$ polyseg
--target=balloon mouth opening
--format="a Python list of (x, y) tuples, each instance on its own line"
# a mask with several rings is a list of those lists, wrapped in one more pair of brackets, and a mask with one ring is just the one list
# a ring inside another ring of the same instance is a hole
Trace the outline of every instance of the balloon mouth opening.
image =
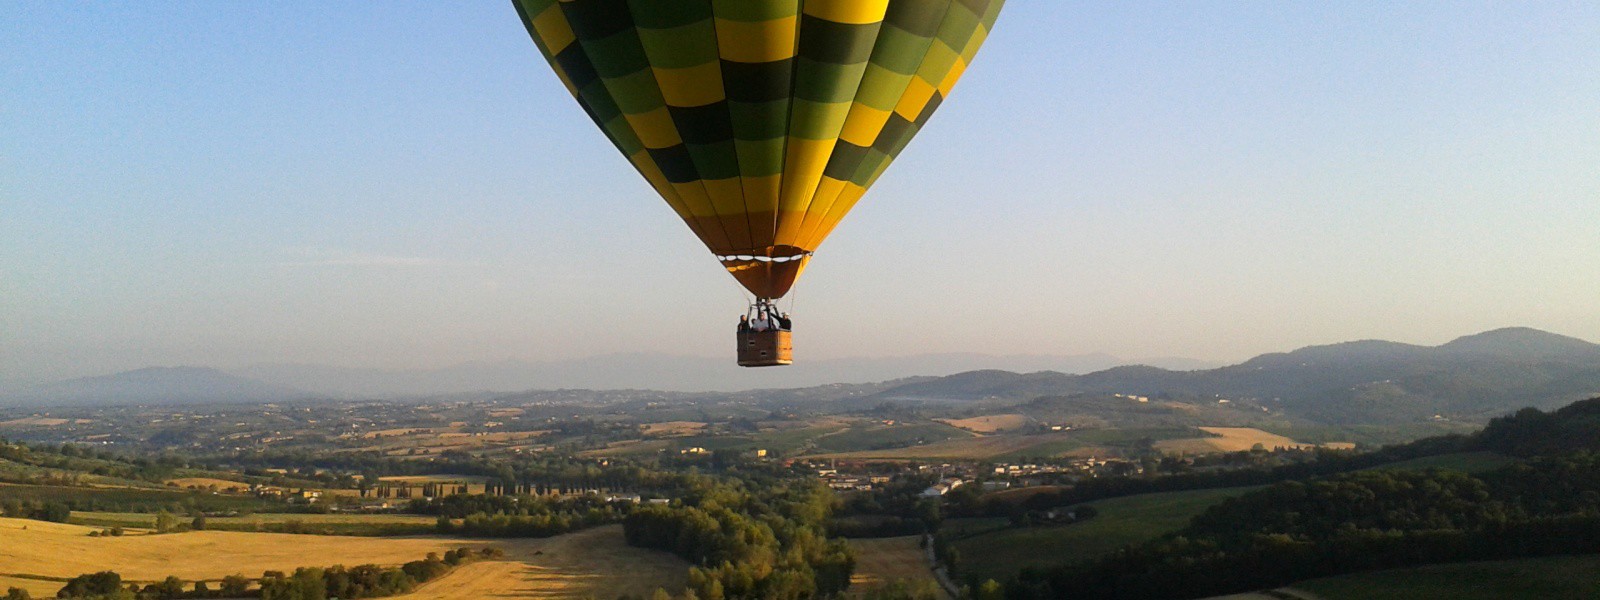
[(751, 262), (749, 261), (761, 262), (782, 263), (802, 260), (810, 255), (810, 252), (787, 256), (742, 255), (716, 255), (718, 260), (724, 262)]
[(798, 248), (782, 246), (766, 250), (763, 254), (719, 254), (715, 255), (718, 260), (725, 263), (746, 263), (750, 262), (771, 263), (778, 263), (799, 262), (809, 257), (814, 253)]

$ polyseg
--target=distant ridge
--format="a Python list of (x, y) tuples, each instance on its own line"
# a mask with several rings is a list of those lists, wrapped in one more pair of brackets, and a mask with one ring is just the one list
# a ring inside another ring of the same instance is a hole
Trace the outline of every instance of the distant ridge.
[(308, 398), (316, 395), (300, 390), (236, 376), (212, 368), (180, 366), (176, 367), (153, 367), (101, 376), (72, 379), (34, 387), (9, 394), (10, 404), (83, 405), (231, 403), (274, 402)]
[(1145, 366), (1123, 366), (1083, 375), (1043, 372), (1021, 374), (998, 371), (976, 371), (895, 386), (872, 396), (879, 401), (906, 400), (978, 401), (1000, 399), (1020, 401), (1051, 395), (1061, 396), (1090, 393), (1122, 393), (1157, 396), (1252, 398), (1267, 401), (1293, 415), (1321, 422), (1342, 424), (1412, 422), (1436, 418), (1480, 420), (1508, 410), (1529, 406), (1551, 408), (1600, 394), (1600, 344), (1528, 328), (1507, 328), (1466, 336), (1436, 347), (1370, 340), (1307, 347), (1284, 353), (1263, 354), (1238, 365), (1208, 370), (1180, 372)]
[(374, 398), (491, 391), (508, 392), (535, 389), (645, 389), (691, 392), (731, 392), (755, 389), (797, 388), (840, 383), (873, 383), (908, 377), (947, 375), (976, 369), (1033, 370), (1085, 373), (1137, 362), (1149, 362), (1180, 370), (1215, 368), (1220, 364), (1173, 357), (1130, 361), (1103, 353), (1071, 356), (1025, 355), (1000, 356), (971, 353), (949, 353), (897, 357), (806, 360), (782, 369), (749, 370), (736, 367), (730, 357), (695, 357), (637, 353), (607, 355), (549, 362), (504, 361), (468, 363), (440, 369), (414, 370), (363, 369), (291, 364), (258, 365), (238, 370), (240, 375), (284, 386), (315, 391), (336, 398)]

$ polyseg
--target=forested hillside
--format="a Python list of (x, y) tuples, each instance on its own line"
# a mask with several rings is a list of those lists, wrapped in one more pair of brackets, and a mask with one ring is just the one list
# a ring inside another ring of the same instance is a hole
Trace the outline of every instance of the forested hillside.
[(1155, 541), (1129, 548), (1100, 560), (1020, 573), (1005, 586), (1011, 598), (1188, 598), (1274, 587), (1309, 578), (1368, 570), (1438, 563), (1594, 552), (1600, 544), (1600, 397), (1548, 413), (1530, 409), (1493, 421), (1486, 430), (1475, 435), (1425, 440), (1407, 447), (1413, 451), (1488, 450), (1524, 457), (1521, 462), (1476, 476), (1454, 471), (1365, 470), (1342, 473), (1323, 478), (1287, 481), (1223, 502), (1195, 518), (1186, 528)]

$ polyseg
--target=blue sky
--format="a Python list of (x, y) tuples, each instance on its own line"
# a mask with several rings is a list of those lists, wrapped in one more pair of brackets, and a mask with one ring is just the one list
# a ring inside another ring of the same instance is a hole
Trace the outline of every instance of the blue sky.
[[(1014, 0), (952, 98), (815, 257), (796, 293), (801, 359), (965, 351), (1001, 354), (1171, 355), (1225, 361), (1301, 346), (1370, 337), (1431, 344), (1494, 327), (1528, 325), (1600, 342), (1600, 4), (1589, 2), (1090, 3)], [(51, 379), (154, 365), (295, 362), (402, 368), (510, 358), (540, 360), (623, 352), (731, 355), (729, 329), (744, 300), (739, 288), (591, 125), (539, 57), (508, 2), (8, 3), (0, 12), (0, 381)]]

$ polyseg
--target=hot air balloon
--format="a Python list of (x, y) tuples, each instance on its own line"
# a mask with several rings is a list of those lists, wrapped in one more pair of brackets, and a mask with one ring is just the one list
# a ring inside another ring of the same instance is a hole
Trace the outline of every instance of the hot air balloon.
[[(755, 300), (750, 316), (776, 316), (773, 302), (788, 293), (815, 251), (945, 99), (982, 44), (1003, 5), (1003, 0), (512, 0), (532, 38), (562, 82), (594, 122)], [(763, 366), (790, 364), (788, 330), (748, 331), (740, 327), (740, 365)]]

